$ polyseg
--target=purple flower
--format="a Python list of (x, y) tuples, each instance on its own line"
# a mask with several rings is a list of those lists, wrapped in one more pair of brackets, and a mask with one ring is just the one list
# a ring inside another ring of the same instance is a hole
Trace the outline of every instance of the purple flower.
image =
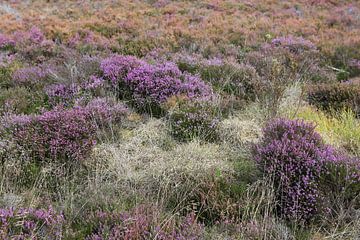
[(10, 37), (3, 34), (0, 34), (0, 49), (3, 48), (5, 48), (11, 46), (15, 46), (15, 41)]
[[(357, 172), (359, 168), (359, 163), (355, 169), (350, 162), (357, 162), (355, 161), (350, 161), (346, 155), (340, 154), (332, 147), (324, 144), (322, 139), (319, 134), (314, 131), (315, 125), (298, 120), (277, 119), (269, 123), (264, 130), (264, 135), (262, 141), (255, 146), (254, 157), (260, 168), (265, 174), (272, 178), (277, 189), (278, 205), (281, 214), (288, 219), (307, 221), (311, 220), (318, 214), (324, 211), (324, 198), (328, 193), (323, 191), (327, 185), (337, 185), (335, 181), (344, 181), (339, 179), (339, 173), (343, 167), (354, 169), (353, 173)], [(340, 179), (346, 179), (342, 186), (347, 186), (348, 178), (353, 175), (346, 173), (344, 177)], [(331, 179), (331, 181), (322, 182), (323, 178)], [(354, 179), (359, 183), (359, 178), (355, 175)], [(331, 167), (333, 167), (333, 175), (330, 174)]]
[(100, 67), (104, 75), (104, 77), (108, 78), (112, 83), (113, 85), (117, 85), (118, 81), (126, 77), (127, 73), (133, 69), (143, 64), (144, 64), (144, 62), (132, 56), (128, 56), (114, 55), (114, 56), (104, 59), (101, 63)]
[(21, 68), (14, 72), (12, 76), (12, 79), (15, 83), (20, 85), (31, 86), (34, 84), (41, 82), (47, 77), (49, 73), (49, 69), (44, 69), (40, 67), (34, 66), (36, 67), (29, 67)]
[[(54, 211), (51, 206), (47, 209), (19, 208), (0, 208), (0, 235), (2, 239), (58, 239), (62, 239), (63, 226), (64, 222), (64, 216)], [(35, 235), (39, 238), (34, 238)]]

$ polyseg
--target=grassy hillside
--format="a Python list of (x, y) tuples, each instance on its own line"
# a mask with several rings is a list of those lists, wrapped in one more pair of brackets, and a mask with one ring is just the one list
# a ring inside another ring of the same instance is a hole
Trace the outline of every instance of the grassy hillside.
[(360, 239), (360, 3), (355, 1), (310, 0), (294, 1), (227, 0), (175, 1), (166, 0), (132, 1), (114, 0), (98, 1), (14, 1), (0, 2), (0, 239), (157, 239), (161, 240), (190, 239)]

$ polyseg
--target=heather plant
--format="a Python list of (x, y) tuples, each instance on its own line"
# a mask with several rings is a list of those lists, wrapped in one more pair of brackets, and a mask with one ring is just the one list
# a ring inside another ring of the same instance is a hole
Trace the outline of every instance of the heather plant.
[(310, 104), (315, 106), (320, 109), (330, 112), (334, 110), (337, 111), (345, 109), (349, 109), (353, 111), (357, 115), (359, 115), (360, 97), (360, 85), (356, 83), (350, 83), (343, 83), (325, 84), (313, 85), (307, 86), (307, 98)]
[(45, 80), (49, 74), (49, 70), (45, 68), (46, 69), (36, 66), (32, 66), (34, 67), (26, 67), (18, 69), (14, 72), (12, 74), (12, 80), (16, 85), (28, 87), (32, 87), (41, 84), (43, 85)]
[(0, 94), (0, 103), (1, 107), (0, 111), (6, 112), (11, 112), (17, 114), (25, 114), (38, 113), (44, 107), (46, 107), (46, 97), (44, 93), (40, 91), (32, 91), (24, 87), (17, 86), (17, 87), (10, 88), (2, 90)]
[(152, 65), (144, 62), (133, 57), (116, 56), (105, 60), (100, 64), (104, 74), (116, 87), (116, 83), (119, 82), (119, 94), (120, 98), (129, 99), (133, 101), (133, 103), (137, 109), (145, 111), (155, 115), (160, 115), (163, 110), (160, 106), (170, 97), (183, 94), (192, 99), (201, 98), (209, 98), (212, 94), (212, 89), (202, 81), (199, 77), (185, 73), (182, 73), (176, 65), (170, 62)]
[(254, 67), (245, 64), (227, 63), (223, 63), (221, 64), (214, 64), (205, 66), (201, 68), (201, 75), (202, 79), (210, 82), (215, 88), (228, 95), (236, 96), (238, 101), (245, 100), (250, 100), (254, 101), (256, 98), (255, 85), (258, 81), (259, 77)]
[(3, 239), (35, 239), (33, 240), (42, 239), (63, 239), (63, 225), (65, 221), (64, 216), (58, 213), (50, 206), (48, 209), (20, 208), (4, 208), (0, 209), (1, 224), (0, 227), (0, 237)]
[(260, 102), (267, 111), (268, 117), (273, 117), (277, 115), (282, 98), (283, 98), (287, 88), (291, 85), (301, 81), (307, 81), (305, 80), (307, 69), (317, 61), (317, 51), (313, 44), (301, 38), (286, 37), (272, 40), (271, 44), (264, 44), (260, 50), (250, 53), (245, 56), (245, 61), (256, 69), (259, 78), (255, 79), (253, 84), (255, 93)]
[(12, 86), (13, 86), (13, 84), (11, 80), (12, 70), (10, 67), (6, 66), (0, 66), (0, 88), (8, 88)]
[(90, 154), (92, 148), (96, 142), (95, 136), (96, 128), (94, 124), (89, 119), (90, 113), (87, 109), (78, 107), (71, 109), (65, 109), (62, 107), (58, 107), (50, 111), (46, 111), (39, 115), (31, 116), (13, 116), (8, 120), (10, 125), (8, 130), (14, 142), (18, 147), (27, 151), (37, 161), (67, 161), (82, 160)]
[(0, 50), (9, 50), (13, 49), (15, 45), (15, 41), (8, 36), (4, 34), (0, 34)]
[(88, 30), (81, 30), (77, 32), (68, 40), (67, 44), (72, 48), (76, 48), (79, 52), (84, 53), (91, 53), (95, 51), (96, 50), (105, 50), (110, 45), (110, 41), (106, 38), (97, 35), (93, 32)]
[(56, 51), (55, 50), (55, 45), (53, 41), (47, 39), (42, 31), (37, 27), (33, 27), (28, 31), (19, 31), (14, 33), (12, 38), (16, 39), (15, 49), (17, 53), (18, 53), (25, 58), (37, 62), (43, 62), (47, 59), (55, 55)]
[(359, 192), (359, 183), (358, 160), (337, 151), (332, 147), (324, 144), (320, 135), (314, 131), (315, 127), (313, 124), (304, 122), (299, 120), (290, 120), (278, 119), (268, 124), (264, 131), (264, 135), (261, 142), (255, 146), (255, 159), (259, 165), (260, 169), (273, 181), (276, 188), (276, 194), (278, 201), (278, 209), (281, 215), (288, 219), (299, 221), (308, 221), (313, 220), (317, 217), (329, 213), (335, 213), (337, 209), (330, 203), (335, 204), (333, 192), (336, 192), (346, 199), (342, 202), (345, 204), (353, 201), (357, 199)]
[(101, 61), (100, 67), (103, 74), (115, 87), (127, 76), (128, 72), (141, 65), (145, 64), (144, 62), (136, 58), (137, 57), (129, 56), (116, 55), (109, 57)]
[(188, 141), (193, 139), (198, 138), (209, 141), (215, 141), (218, 137), (218, 125), (220, 121), (219, 113), (214, 105), (210, 103), (202, 101), (191, 101), (184, 99), (180, 99), (176, 100), (176, 99), (170, 99), (168, 103), (170, 104), (171, 100), (175, 100), (175, 106), (169, 111), (168, 118), (171, 134), (177, 139), (181, 141)]
[(295, 121), (280, 119), (269, 124), (264, 130), (264, 136), (259, 144), (256, 145), (254, 157), (260, 168), (267, 176), (273, 180), (277, 190), (278, 206), (280, 213), (283, 217), (297, 221), (307, 221), (313, 219), (319, 213), (320, 209), (319, 203), (320, 193), (317, 186), (324, 162), (329, 158), (333, 157), (333, 150), (325, 146), (319, 134), (314, 131), (315, 126), (311, 124), (300, 121)]
[(184, 217), (180, 217), (176, 216), (167, 218), (163, 218), (154, 207), (144, 206), (138, 206), (138, 207), (128, 212), (117, 213), (99, 212), (94, 216), (92, 221), (97, 223), (94, 228), (93, 231), (86, 239), (90, 240), (101, 239), (107, 239), (111, 240), (120, 239), (178, 239), (184, 240), (191, 239), (191, 240), (202, 239), (204, 228), (199, 222), (198, 224), (195, 213), (191, 213)]
[[(341, 211), (346, 211), (349, 216), (354, 215), (354, 210), (360, 209), (360, 203), (359, 199), (360, 195), (360, 165), (359, 158), (350, 157), (345, 154), (338, 153), (336, 157), (333, 161), (327, 161), (324, 165), (319, 183), (319, 187), (323, 195), (324, 200), (323, 203), (326, 209), (324, 216), (328, 219), (328, 221), (338, 217), (337, 214), (341, 213)], [(345, 221), (352, 221), (351, 216), (350, 219), (346, 218)]]
[(73, 105), (76, 98), (79, 94), (80, 89), (77, 85), (73, 84), (67, 85), (69, 84), (56, 83), (58, 84), (54, 84), (46, 86), (44, 90), (47, 96), (49, 105), (51, 106), (55, 106), (59, 104), (61, 104), (65, 106), (71, 106)]
[(112, 139), (116, 139), (115, 133), (122, 127), (126, 126), (127, 119), (130, 115), (130, 111), (128, 107), (123, 103), (117, 102), (113, 99), (109, 98), (95, 98), (86, 103), (82, 103), (89, 112), (90, 116), (89, 121), (92, 121), (96, 126), (98, 130), (97, 133), (97, 139), (101, 141)]

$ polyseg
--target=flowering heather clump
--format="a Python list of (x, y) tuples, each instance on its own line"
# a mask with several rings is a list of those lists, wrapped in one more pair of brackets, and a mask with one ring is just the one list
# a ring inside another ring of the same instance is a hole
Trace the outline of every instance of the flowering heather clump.
[(264, 130), (264, 135), (262, 140), (255, 148), (255, 159), (264, 173), (273, 179), (274, 183), (277, 188), (278, 205), (281, 215), (286, 218), (291, 219), (305, 221), (313, 220), (317, 215), (324, 214), (335, 213), (339, 210), (336, 205), (336, 199), (341, 195), (345, 207), (349, 207), (349, 203), (351, 203), (360, 195), (360, 160), (337, 151), (330, 146), (324, 144), (319, 134), (314, 131), (315, 125), (298, 120), (289, 120), (279, 119), (270, 123)]
[(53, 41), (46, 39), (43, 33), (40, 29), (36, 27), (32, 27), (29, 31), (23, 32), (16, 32), (13, 34), (13, 38), (16, 39), (16, 43), (15, 47), (16, 51), (20, 53), (23, 57), (40, 62), (44, 61), (46, 57), (52, 56), (54, 53), (54, 49), (55, 45)]
[(273, 178), (274, 183), (278, 189), (278, 197), (280, 212), (285, 218), (297, 220), (310, 220), (320, 211), (319, 207), (320, 193), (318, 187), (318, 183), (324, 162), (333, 160), (334, 156), (334, 152), (332, 148), (324, 145), (320, 136), (314, 130), (315, 126), (311, 124), (296, 120), (295, 121), (278, 119), (268, 125), (264, 130), (264, 136), (261, 142), (255, 148), (255, 159), (264, 173)]
[(202, 239), (204, 230), (203, 226), (196, 221), (195, 213), (190, 214), (183, 218), (176, 217), (165, 222), (153, 207), (140, 206), (129, 212), (119, 213), (121, 214), (103, 212), (99, 212), (93, 221), (100, 223), (94, 230), (92, 234), (85, 239), (90, 240), (114, 240), (137, 239), (150, 239), (173, 240), (177, 239), (180, 240), (193, 240)]
[(44, 69), (40, 67), (35, 66), (33, 67), (29, 67), (21, 68), (16, 71), (12, 74), (12, 80), (13, 80), (15, 84), (20, 85), (27, 86), (31, 86), (35, 84), (40, 83), (47, 77), (48, 73), (49, 73), (47, 69)]
[(54, 106), (58, 104), (63, 104), (67, 105), (72, 103), (79, 91), (78, 87), (75, 84), (67, 85), (60, 83), (59, 84), (55, 84), (47, 86), (45, 89), (46, 94), (47, 94), (50, 105)]
[(183, 94), (192, 99), (197, 98), (203, 98), (210, 97), (212, 93), (211, 88), (202, 81), (199, 77), (187, 74), (182, 74), (175, 64), (167, 62), (167, 63), (154, 65), (146, 64), (132, 70), (127, 76), (124, 81), (125, 85), (129, 87), (132, 97), (135, 101), (137, 106), (141, 108), (146, 108), (150, 107), (150, 110), (155, 109), (161, 104), (165, 102), (170, 97)]
[(92, 119), (92, 120), (96, 122), (97, 126), (101, 127), (105, 127), (111, 124), (117, 125), (121, 124), (122, 120), (129, 114), (129, 110), (124, 104), (118, 103), (115, 102), (105, 98), (95, 98), (88, 103), (85, 108), (90, 112)]
[(105, 77), (110, 80), (113, 85), (117, 86), (119, 81), (123, 80), (126, 76), (128, 72), (137, 67), (146, 63), (143, 62), (135, 57), (131, 56), (114, 55), (114, 56), (104, 59), (101, 63), (100, 67), (103, 73), (104, 77)]
[(105, 82), (103, 78), (93, 75), (89, 77), (89, 79), (83, 86), (84, 89), (87, 90), (95, 91), (102, 88), (105, 84)]
[(0, 49), (6, 49), (10, 47), (14, 47), (15, 45), (15, 41), (9, 37), (3, 34), (0, 34)]
[(32, 116), (16, 117), (10, 119), (11, 126), (10, 133), (11, 131), (13, 141), (20, 147), (26, 150), (36, 159), (41, 160), (52, 159), (63, 160), (72, 159), (81, 160), (88, 156), (92, 148), (96, 142), (95, 137), (96, 127), (92, 121), (90, 121), (91, 114), (88, 109), (79, 107), (67, 110), (61, 107), (58, 107), (53, 110), (45, 112), (40, 115)]
[(101, 64), (101, 68), (105, 78), (109, 79), (115, 86), (119, 86), (119, 95), (124, 98), (129, 98), (134, 101), (135, 105), (140, 109), (149, 111), (155, 114), (161, 112), (160, 105), (166, 101), (169, 97), (181, 94), (187, 95), (190, 98), (204, 98), (212, 96), (212, 89), (202, 81), (199, 77), (185, 73), (182, 73), (174, 63), (168, 62), (152, 65), (131, 56), (120, 56), (118, 55), (104, 60)]
[(57, 214), (51, 207), (47, 210), (42, 209), (24, 208), (20, 208), (16, 209), (12, 208), (4, 208), (0, 209), (0, 239), (31, 239), (35, 240), (40, 239), (62, 239), (62, 224), (64, 224), (64, 218), (62, 214)]

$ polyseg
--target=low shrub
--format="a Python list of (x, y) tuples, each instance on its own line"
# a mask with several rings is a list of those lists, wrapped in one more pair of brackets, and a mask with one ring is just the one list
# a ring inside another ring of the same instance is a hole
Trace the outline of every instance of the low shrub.
[(141, 65), (145, 64), (146, 63), (132, 56), (115, 55), (110, 57), (109, 57), (101, 61), (100, 67), (104, 77), (111, 81), (112, 85), (118, 87), (119, 82), (121, 82), (127, 75), (131, 70)]
[(94, 122), (99, 129), (106, 130), (115, 126), (121, 126), (124, 119), (128, 116), (130, 112), (126, 105), (117, 102), (111, 99), (101, 98), (96, 98), (91, 100), (86, 104), (85, 108), (90, 112), (91, 116), (91, 121)]
[(47, 96), (47, 99), (50, 106), (55, 106), (59, 104), (61, 104), (65, 106), (72, 106), (80, 90), (78, 86), (74, 84), (69, 84), (71, 85), (60, 83), (46, 86), (44, 89)]
[(12, 86), (13, 86), (12, 78), (11, 77), (12, 73), (12, 69), (10, 67), (6, 66), (1, 66), (0, 64), (0, 88), (8, 88)]
[(207, 98), (211, 97), (212, 93), (211, 87), (205, 84), (198, 76), (182, 73), (174, 63), (168, 62), (153, 65), (129, 56), (116, 56), (104, 60), (101, 64), (104, 76), (117, 86), (118, 94), (120, 98), (131, 100), (137, 109), (148, 112), (154, 115), (161, 115), (163, 112), (161, 105), (170, 97), (183, 94), (192, 99), (201, 98)]
[(308, 220), (313, 218), (319, 211), (318, 201), (319, 191), (316, 186), (321, 170), (323, 162), (327, 158), (332, 154), (331, 150), (323, 146), (321, 137), (314, 130), (315, 126), (301, 121), (292, 121), (280, 119), (269, 124), (264, 130), (264, 136), (261, 142), (255, 146), (255, 158), (261, 169), (267, 176), (272, 178), (277, 189), (277, 196), (279, 203), (280, 214), (286, 218), (297, 220)]
[(241, 99), (246, 100), (256, 100), (255, 84), (259, 81), (259, 77), (254, 67), (244, 64), (226, 63), (219, 65), (211, 65), (205, 66), (200, 69), (202, 79), (203, 79), (213, 84), (214, 87), (227, 94), (236, 96)]
[(27, 67), (21, 68), (15, 71), (12, 75), (12, 81), (13, 81), (15, 85), (20, 86), (32, 87), (35, 85), (41, 84), (43, 85), (46, 78), (49, 73), (49, 69), (43, 68), (36, 66), (32, 67)]
[(169, 112), (168, 116), (168, 120), (170, 127), (171, 134), (177, 139), (181, 141), (188, 141), (195, 138), (198, 138), (209, 141), (215, 141), (218, 137), (218, 126), (220, 121), (219, 114), (217, 110), (211, 103), (200, 101), (191, 101), (180, 99), (176, 104)]
[(13, 39), (15, 39), (15, 51), (25, 58), (37, 62), (43, 62), (47, 59), (51, 57), (55, 56), (56, 52), (55, 43), (51, 40), (46, 39), (44, 33), (37, 27), (33, 27), (28, 31), (18, 31), (13, 34)]
[(2, 34), (0, 34), (0, 50), (8, 50), (12, 49), (15, 45), (15, 41), (10, 37), (6, 35)]
[(18, 208), (17, 209), (11, 208), (4, 208), (0, 209), (0, 235), (1, 239), (35, 239), (33, 240), (42, 239), (63, 239), (63, 231), (64, 217), (62, 214), (56, 213), (51, 207), (48, 209)]
[(184, 217), (179, 217), (177, 216), (164, 219), (154, 207), (150, 206), (140, 206), (128, 212), (118, 213), (98, 212), (97, 216), (93, 217), (93, 221), (96, 223), (92, 233), (85, 239), (89, 240), (106, 239), (112, 240), (123, 239), (182, 239), (180, 240), (190, 239), (194, 240), (201, 239), (204, 233), (204, 228), (201, 224), (197, 222), (196, 216), (193, 212)]
[(264, 136), (259, 144), (255, 147), (254, 156), (260, 168), (268, 177), (272, 179), (277, 190), (276, 194), (278, 201), (278, 209), (281, 215), (286, 218), (297, 221), (306, 221), (314, 220), (318, 217), (328, 212), (334, 213), (337, 209), (333, 207), (327, 207), (333, 202), (329, 199), (332, 193), (328, 190), (334, 188), (342, 193), (346, 198), (346, 202), (353, 201), (359, 194), (360, 181), (359, 172), (358, 159), (353, 160), (345, 154), (340, 153), (330, 146), (324, 144), (322, 139), (319, 134), (314, 131), (315, 125), (297, 120), (289, 120), (279, 119), (268, 124), (264, 131)]
[(44, 93), (40, 91), (32, 91), (24, 87), (15, 87), (11, 88), (5, 89), (0, 92), (0, 105), (2, 108), (0, 111), (8, 111), (17, 114), (27, 114), (38, 113), (46, 104), (46, 97)]
[(353, 110), (359, 117), (360, 113), (360, 85), (355, 83), (338, 83), (336, 84), (327, 84), (311, 85), (307, 87), (307, 98), (310, 104), (315, 106), (322, 110), (329, 111), (338, 111), (344, 109), (344, 108)]
[(67, 110), (62, 107), (58, 107), (53, 110), (44, 112), (40, 115), (30, 116), (23, 115), (10, 117), (8, 131), (11, 135), (13, 140), (17, 146), (27, 151), (35, 160), (46, 161), (82, 160), (90, 154), (92, 148), (96, 142), (95, 136), (96, 126), (90, 121), (90, 113), (87, 109), (79, 107)]
[(360, 207), (360, 162), (360, 158), (350, 157), (345, 154), (338, 154), (336, 158), (331, 161), (325, 162), (322, 172), (319, 184), (319, 188), (323, 194), (323, 199), (322, 203), (325, 210), (324, 215), (329, 220), (339, 217), (338, 214), (346, 209), (348, 217), (345, 221), (350, 221), (354, 220), (350, 217), (354, 214), (353, 210), (357, 211)]

